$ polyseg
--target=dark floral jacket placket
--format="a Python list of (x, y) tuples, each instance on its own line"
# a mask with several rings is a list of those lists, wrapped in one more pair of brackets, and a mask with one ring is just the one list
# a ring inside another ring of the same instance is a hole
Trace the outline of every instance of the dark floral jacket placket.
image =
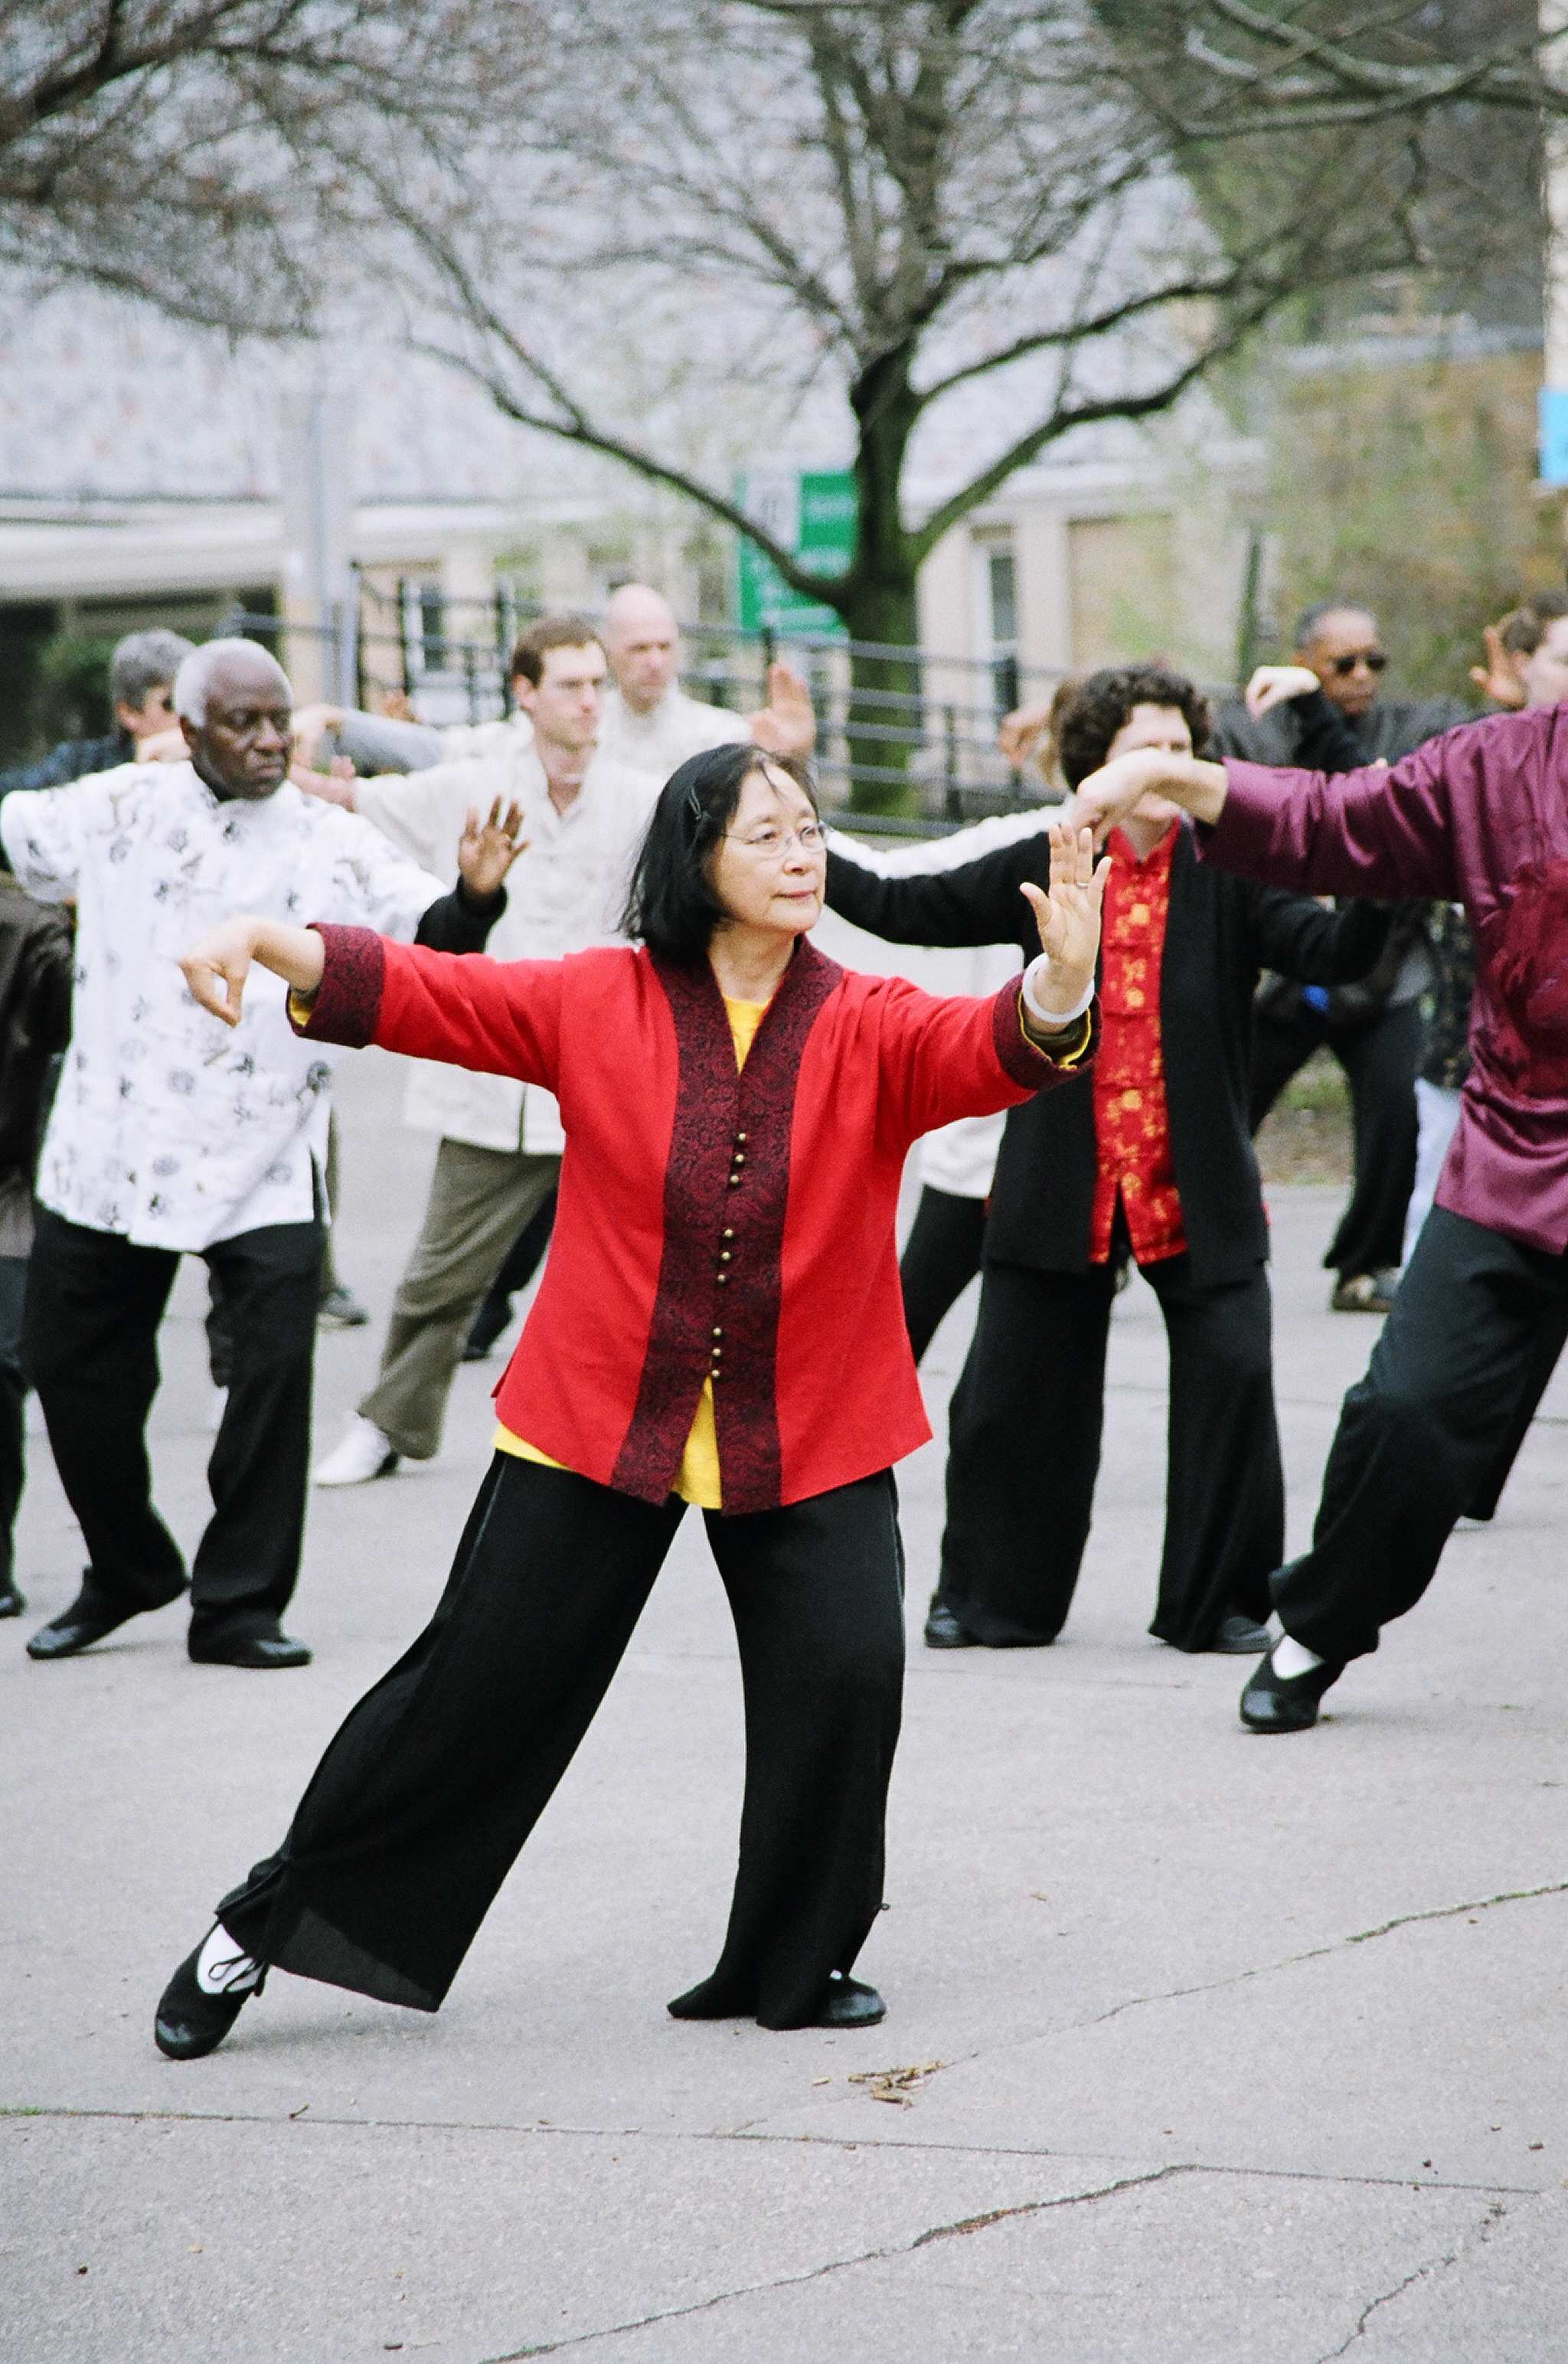
[(665, 1183), (663, 1247), (647, 1355), (635, 1411), (613, 1476), (616, 1487), (650, 1500), (663, 1500), (674, 1484), (706, 1379), (712, 1378), (725, 1511), (739, 1514), (778, 1507), (782, 1485), (775, 1370), (783, 1250), (796, 1084), (806, 1039), (841, 973), (837, 965), (803, 942), (768, 1008), (742, 1070), (738, 1073), (728, 1018), (710, 969), (655, 964), (674, 1022), (679, 1061), (676, 1103)]

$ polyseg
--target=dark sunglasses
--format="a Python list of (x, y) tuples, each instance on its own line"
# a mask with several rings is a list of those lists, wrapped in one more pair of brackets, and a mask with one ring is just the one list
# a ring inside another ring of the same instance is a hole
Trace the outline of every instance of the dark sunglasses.
[(1389, 660), (1385, 653), (1378, 650), (1359, 652), (1336, 657), (1332, 662), (1331, 670), (1335, 675), (1341, 678), (1349, 677), (1361, 664), (1374, 675), (1380, 675), (1386, 669)]

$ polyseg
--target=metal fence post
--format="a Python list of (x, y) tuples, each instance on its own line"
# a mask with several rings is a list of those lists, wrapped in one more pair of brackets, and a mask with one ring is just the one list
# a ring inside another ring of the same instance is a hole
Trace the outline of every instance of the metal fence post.
[(958, 738), (955, 708), (950, 702), (943, 709), (944, 750), (944, 809), (949, 820), (959, 820), (962, 819), (962, 804), (958, 777)]

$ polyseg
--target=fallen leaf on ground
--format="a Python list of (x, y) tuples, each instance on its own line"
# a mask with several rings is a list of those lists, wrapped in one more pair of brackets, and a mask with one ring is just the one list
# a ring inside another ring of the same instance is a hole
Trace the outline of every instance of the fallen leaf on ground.
[(902, 2107), (913, 2106), (914, 2096), (929, 2078), (947, 2065), (939, 2059), (921, 2064), (892, 2068), (880, 2071), (851, 2072), (847, 2081), (867, 2087), (870, 2098)]

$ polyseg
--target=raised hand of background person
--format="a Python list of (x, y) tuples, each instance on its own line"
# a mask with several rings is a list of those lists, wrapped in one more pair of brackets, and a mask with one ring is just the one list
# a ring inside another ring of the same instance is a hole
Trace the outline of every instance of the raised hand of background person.
[(345, 756), (332, 758), (325, 772), (296, 759), (291, 764), (289, 775), (294, 784), (306, 793), (351, 811), (357, 809), (354, 785), (357, 775), (351, 760)]
[(789, 758), (809, 755), (816, 742), (816, 716), (809, 688), (805, 677), (784, 662), (776, 662), (767, 668), (768, 705), (747, 718), (754, 742), (768, 753)]
[(1320, 689), (1321, 684), (1317, 674), (1304, 664), (1260, 665), (1253, 672), (1247, 685), (1244, 697), (1247, 712), (1255, 719), (1260, 719), (1277, 706)]
[(1527, 695), (1518, 657), (1504, 647), (1501, 624), (1484, 627), (1485, 663), (1470, 668), (1470, 678), (1487, 698), (1502, 708), (1518, 710), (1525, 706)]
[(1041, 949), (1050, 965), (1034, 982), (1033, 994), (1041, 1008), (1062, 1012), (1073, 1010), (1093, 986), (1099, 948), (1103, 898), (1110, 864), (1107, 857), (1096, 864), (1091, 830), (1052, 822), (1048, 830), (1051, 855), (1049, 887), (1025, 881), (1019, 888), (1034, 912)]
[(1051, 702), (1044, 701), (1022, 706), (1006, 716), (998, 728), (997, 745), (1000, 753), (1012, 765), (1020, 766), (1034, 754), (1050, 723), (1052, 710)]
[(524, 815), (519, 804), (507, 805), (498, 796), (485, 819), (478, 809), (470, 809), (457, 852), (460, 878), (475, 898), (485, 902), (500, 889), (515, 859), (525, 850), (528, 841), (520, 836)]
[(176, 725), (139, 740), (136, 743), (134, 760), (139, 763), (163, 763), (183, 761), (188, 757), (190, 750), (181, 727)]
[(334, 704), (317, 703), (296, 709), (293, 715), (292, 729), (295, 764), (307, 769), (315, 768), (323, 737), (342, 728), (345, 710)]

